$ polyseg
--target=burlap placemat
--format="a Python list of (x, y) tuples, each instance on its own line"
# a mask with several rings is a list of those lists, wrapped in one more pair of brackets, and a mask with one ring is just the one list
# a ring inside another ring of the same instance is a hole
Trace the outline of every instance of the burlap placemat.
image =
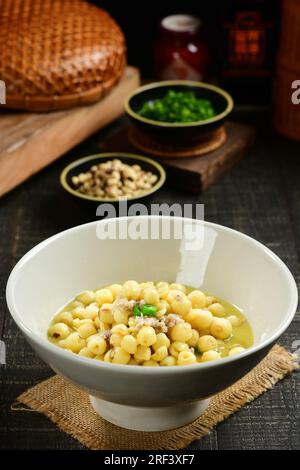
[(183, 448), (193, 441), (201, 438), (210, 432), (214, 426), (269, 389), (287, 374), (291, 372), (298, 367), (294, 356), (279, 345), (275, 345), (266, 357), (249, 373), (238, 382), (212, 398), (209, 406), (205, 413), (193, 422), (180, 428), (162, 432), (140, 432), (127, 430), (111, 424), (100, 417), (92, 408), (87, 395), (65, 379), (57, 375), (43, 382), (20, 395), (17, 400), (34, 410), (44, 414), (60, 428), (91, 449), (120, 450), (174, 450)]

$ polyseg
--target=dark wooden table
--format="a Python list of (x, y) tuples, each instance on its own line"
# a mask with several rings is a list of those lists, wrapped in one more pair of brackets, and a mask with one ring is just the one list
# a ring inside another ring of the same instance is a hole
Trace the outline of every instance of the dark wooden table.
[[(61, 431), (45, 417), (37, 413), (12, 410), (11, 406), (20, 393), (52, 375), (51, 369), (40, 360), (26, 342), (9, 315), (5, 299), (5, 287), (8, 276), (15, 263), (33, 246), (49, 236), (72, 226), (86, 222), (94, 218), (81, 208), (76, 206), (60, 188), (58, 178), (60, 170), (74, 158), (96, 151), (98, 142), (123, 124), (121, 120), (93, 137), (0, 200), (0, 338), (5, 342), (7, 350), (7, 365), (0, 367), (1, 380), (0, 401), (0, 448), (27, 449), (79, 449), (83, 448), (78, 442)], [(205, 203), (205, 219), (231, 227), (254, 237), (269, 247), (287, 263), (299, 285), (300, 279), (300, 145), (274, 134), (268, 125), (268, 117), (263, 115), (260, 120), (256, 115), (255, 120), (258, 127), (257, 141), (246, 158), (202, 195), (197, 196), (181, 193), (167, 186), (155, 196), (155, 202)], [(280, 382), (271, 390), (221, 424), (205, 438), (191, 445), (189, 449), (300, 449), (300, 373), (296, 372)], [(300, 338), (300, 320), (299, 315), (279, 342), (290, 350), (294, 347), (292, 342)]]

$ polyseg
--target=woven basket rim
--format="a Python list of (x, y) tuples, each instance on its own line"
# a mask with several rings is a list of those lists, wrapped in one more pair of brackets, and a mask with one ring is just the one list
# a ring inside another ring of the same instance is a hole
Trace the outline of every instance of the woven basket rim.
[(116, 77), (102, 85), (98, 85), (88, 90), (81, 92), (65, 95), (50, 95), (52, 96), (38, 95), (33, 96), (27, 95), (14, 95), (6, 94), (6, 103), (1, 106), (6, 109), (41, 110), (47, 110), (47, 111), (59, 109), (65, 109), (76, 106), (90, 103), (91, 104), (97, 101), (109, 92), (112, 86), (119, 82), (123, 75), (119, 77)]

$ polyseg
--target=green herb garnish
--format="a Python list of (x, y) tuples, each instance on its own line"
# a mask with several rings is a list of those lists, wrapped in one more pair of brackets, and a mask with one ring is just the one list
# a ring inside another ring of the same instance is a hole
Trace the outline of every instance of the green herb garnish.
[(142, 314), (146, 316), (155, 316), (157, 312), (157, 307), (153, 305), (146, 304), (142, 306), (141, 309)]
[(200, 99), (196, 97), (195, 93), (191, 91), (185, 92), (178, 92), (170, 89), (163, 98), (158, 99), (144, 103), (138, 113), (140, 116), (157, 121), (163, 122), (180, 123), (185, 123), (208, 119), (214, 117), (216, 114), (210, 101), (206, 99)]
[(155, 316), (157, 312), (157, 307), (153, 305), (148, 304), (142, 305), (144, 306), (138, 307), (136, 304), (133, 308), (133, 312), (134, 316)]
[(134, 316), (141, 316), (142, 313), (141, 312), (137, 305), (136, 304), (133, 308), (133, 312)]

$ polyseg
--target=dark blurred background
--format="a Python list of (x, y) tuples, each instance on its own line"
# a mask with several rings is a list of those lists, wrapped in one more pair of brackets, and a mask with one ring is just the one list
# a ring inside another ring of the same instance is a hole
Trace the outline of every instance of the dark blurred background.
[[(183, 0), (139, 1), (122, 2), (119, 0), (91, 0), (91, 2), (106, 9), (118, 21), (126, 36), (128, 47), (128, 62), (139, 67), (144, 78), (155, 78), (153, 58), (153, 51), (154, 43), (158, 36), (159, 26), (161, 19), (169, 15), (181, 13), (194, 15), (200, 18), (203, 24), (202, 31), (203, 37), (209, 48), (209, 67), (207, 79), (216, 82), (225, 87), (233, 94), (236, 101), (241, 104), (262, 105), (270, 103), (273, 77), (279, 40), (281, 5), (281, 0), (215, 0), (203, 1)], [(242, 60), (239, 64), (234, 56), (235, 42), (239, 40), (239, 47), (243, 47), (241, 33), (245, 27), (256, 50), (257, 61), (249, 67)]]

